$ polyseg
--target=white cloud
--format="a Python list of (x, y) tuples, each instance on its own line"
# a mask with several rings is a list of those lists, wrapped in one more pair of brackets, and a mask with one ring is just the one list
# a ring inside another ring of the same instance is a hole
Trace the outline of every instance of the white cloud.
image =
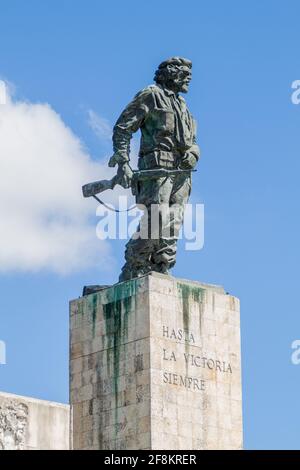
[(111, 174), (105, 163), (94, 163), (80, 141), (64, 123), (58, 114), (48, 104), (34, 104), (27, 102), (15, 102), (8, 95), (6, 104), (0, 106), (0, 271), (4, 272), (20, 270), (31, 271), (42, 269), (49, 269), (62, 274), (93, 266), (111, 266), (110, 248), (108, 244), (95, 238), (95, 221), (90, 222), (90, 216), (95, 213), (96, 206), (82, 197), (81, 190), (82, 184), (98, 179), (104, 178)]

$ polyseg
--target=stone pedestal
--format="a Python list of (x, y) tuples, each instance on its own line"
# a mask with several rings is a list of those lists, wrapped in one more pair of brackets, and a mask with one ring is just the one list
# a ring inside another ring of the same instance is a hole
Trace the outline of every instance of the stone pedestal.
[(70, 399), (73, 410), (73, 445), (75, 449), (164, 449), (169, 450), (192, 449), (242, 449), (242, 417), (239, 304), (238, 299), (225, 293), (222, 287), (202, 284), (153, 273), (142, 278), (121, 283), (70, 302), (71, 355), (70, 364)]

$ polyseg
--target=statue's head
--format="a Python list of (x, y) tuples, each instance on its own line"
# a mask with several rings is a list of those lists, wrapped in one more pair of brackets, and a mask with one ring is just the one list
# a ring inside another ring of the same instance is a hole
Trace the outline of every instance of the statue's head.
[(191, 73), (192, 63), (190, 60), (180, 57), (173, 57), (168, 59), (161, 63), (155, 73), (154, 80), (156, 83), (161, 85), (177, 93), (181, 92), (186, 93), (188, 89), (192, 74)]

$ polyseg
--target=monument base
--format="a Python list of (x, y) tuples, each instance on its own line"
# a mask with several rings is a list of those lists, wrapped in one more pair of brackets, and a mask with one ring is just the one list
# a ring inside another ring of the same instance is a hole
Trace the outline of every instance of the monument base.
[(239, 305), (238, 299), (225, 293), (222, 287), (179, 279), (155, 273), (140, 278), (121, 283), (70, 302), (71, 357), (70, 362), (70, 400), (73, 411), (73, 449), (144, 449), (159, 450), (242, 449), (242, 415)]

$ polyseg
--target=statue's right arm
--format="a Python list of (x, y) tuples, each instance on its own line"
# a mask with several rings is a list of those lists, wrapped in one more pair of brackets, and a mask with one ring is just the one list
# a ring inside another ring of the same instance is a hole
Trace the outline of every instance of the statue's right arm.
[(123, 111), (115, 124), (113, 131), (113, 146), (114, 154), (109, 163), (110, 166), (115, 166), (115, 164), (123, 164), (130, 161), (130, 142), (133, 134), (140, 128), (148, 114), (155, 106), (155, 100), (152, 85), (139, 92)]

